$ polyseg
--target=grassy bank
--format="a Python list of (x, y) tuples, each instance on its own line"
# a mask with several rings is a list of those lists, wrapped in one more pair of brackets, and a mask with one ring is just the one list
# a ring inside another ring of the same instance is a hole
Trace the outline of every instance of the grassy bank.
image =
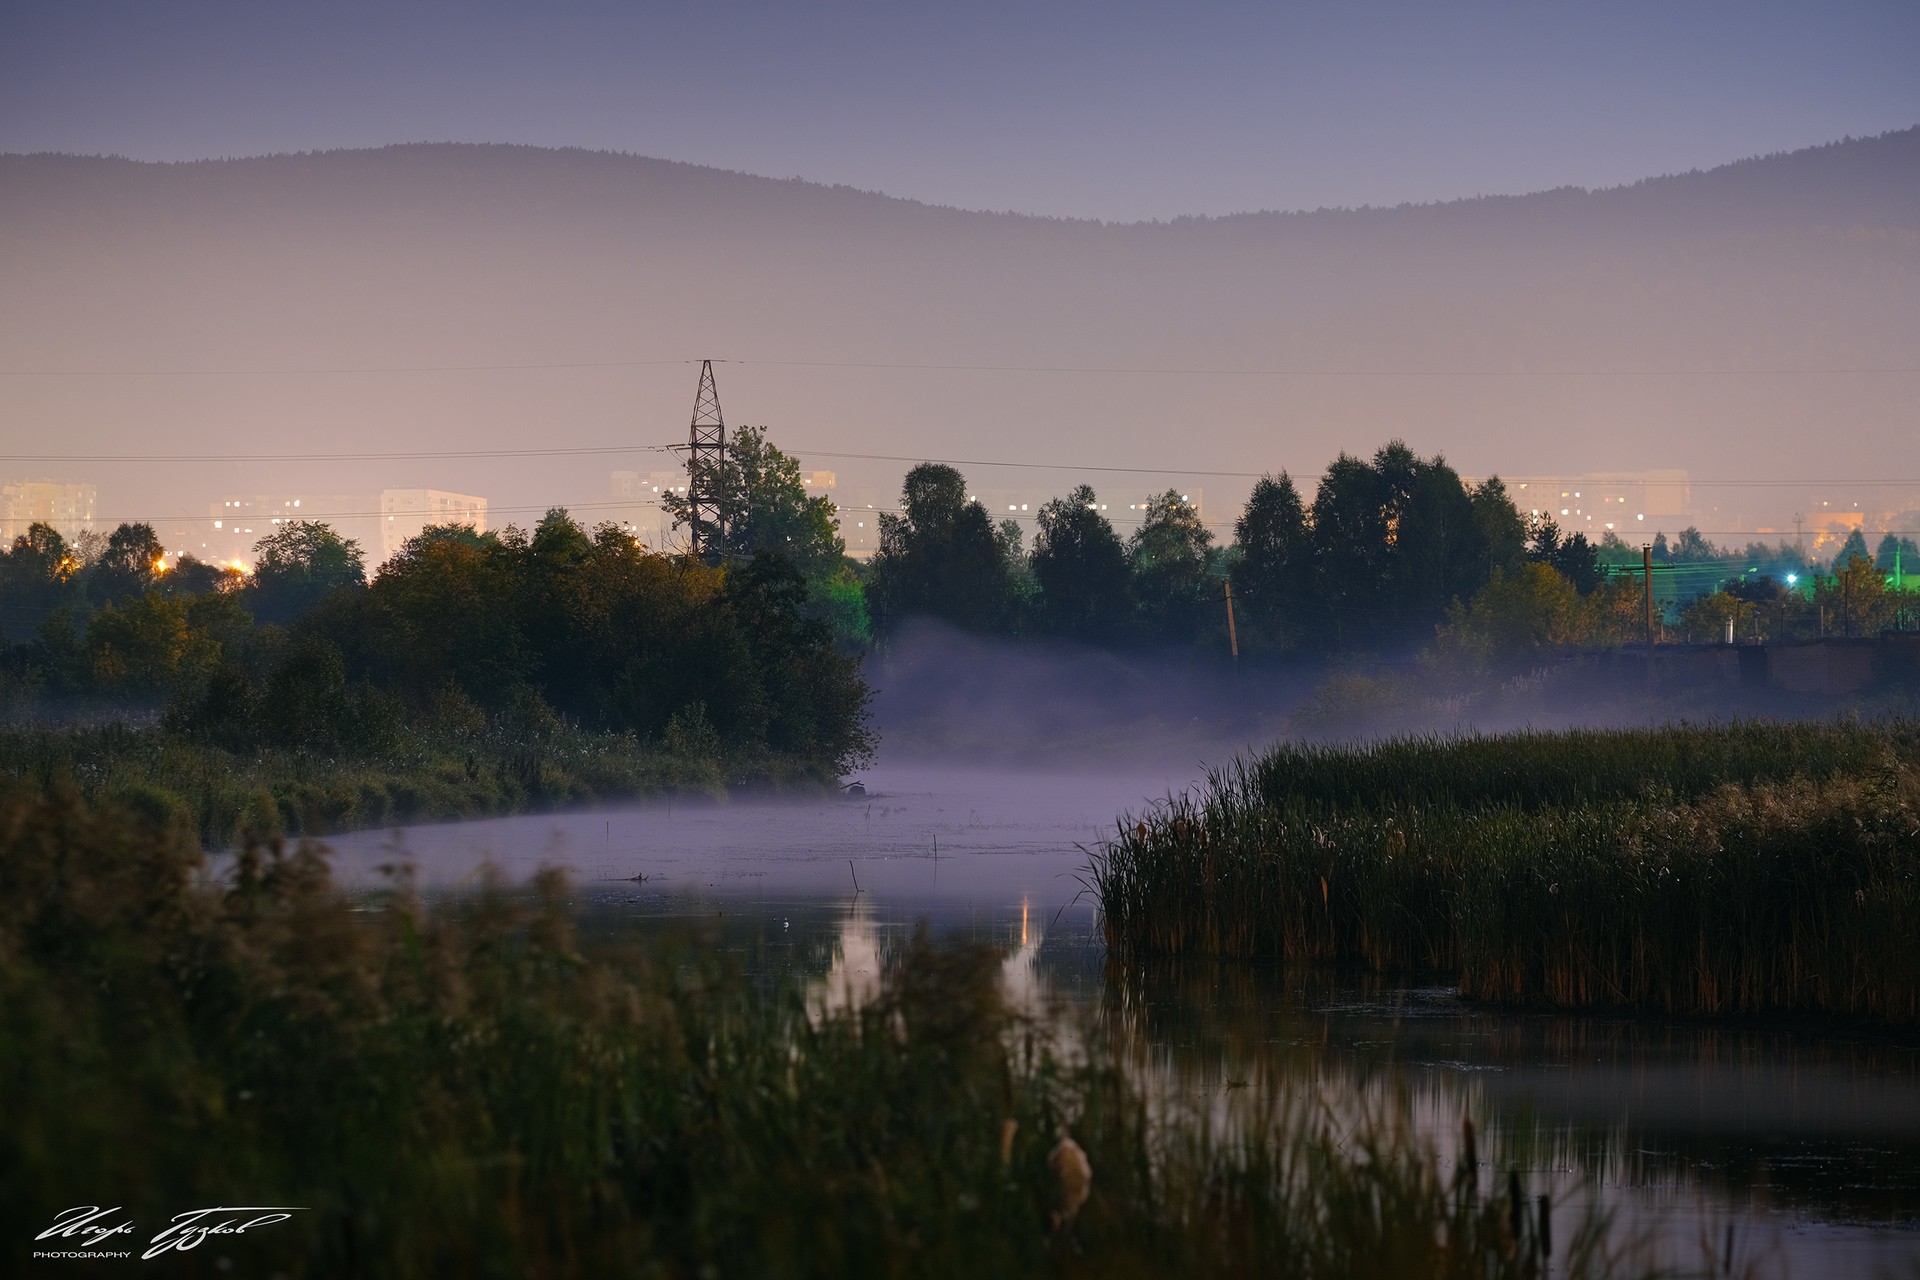
[(1456, 973), (1467, 996), (1517, 1004), (1646, 1008), (1686, 1014), (1789, 1013), (1920, 1023), (1920, 957), (1910, 943), (1920, 914), (1920, 762), (1913, 725), (1741, 725), (1390, 742), (1357, 748), (1290, 747), (1213, 774), (1206, 789), (1125, 824), (1093, 865), (1110, 945), (1122, 953), (1257, 956)]
[(210, 848), (236, 844), (249, 829), (258, 835), (320, 834), (406, 822), (466, 818), (661, 794), (722, 794), (729, 786), (822, 787), (832, 783), (818, 768), (770, 754), (729, 756), (710, 740), (648, 744), (629, 735), (585, 732), (553, 722), (533, 730), (486, 727), (461, 734), (416, 728), (394, 733), (380, 749), (320, 751), (268, 746), (235, 749), (158, 727), (134, 728), (114, 724), (74, 729), (0, 729), (0, 777), (45, 784), (64, 777), (85, 801), (125, 803), (162, 819), (180, 819)]
[[(13, 786), (0, 796), (0, 1094), (10, 1101), (0, 1140), (0, 1239), (24, 1258), (36, 1233), (72, 1204), (114, 1204), (147, 1235), (190, 1206), (303, 1205), (290, 1221), (169, 1256), (170, 1273), (423, 1276), (704, 1275), (1230, 1275), (1520, 1277), (1541, 1274), (1542, 1214), (1516, 1178), (1467, 1161), (1450, 1170), (1390, 1114), (1342, 1133), (1275, 1097), (1248, 1097), (1230, 1138), (1198, 1110), (1155, 1117), (1098, 1045), (1064, 1059), (1000, 1003), (995, 955), (916, 940), (896, 958), (880, 996), (863, 1009), (827, 1014), (792, 995), (770, 999), (698, 957), (575, 937), (557, 872), (518, 894), (495, 885), (429, 912), (401, 886), (369, 910), (339, 897), (312, 847), (248, 846), (231, 885), (202, 884), (200, 843), (186, 828), (117, 806), (86, 806), (71, 789)], [(1555, 1275), (1621, 1274), (1598, 1227), (1561, 1212), (1551, 1240)], [(1048, 1228), (1061, 1194), (1047, 1156), (1063, 1130), (1083, 1145), (1094, 1171), (1091, 1197), (1067, 1230)]]

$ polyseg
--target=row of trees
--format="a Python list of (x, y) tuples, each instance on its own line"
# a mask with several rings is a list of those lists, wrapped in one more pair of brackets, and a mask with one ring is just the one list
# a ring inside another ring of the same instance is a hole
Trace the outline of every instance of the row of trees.
[(1256, 483), (1230, 548), (1218, 548), (1192, 505), (1171, 489), (1148, 502), (1142, 524), (1124, 541), (1104, 513), (1092, 488), (1084, 485), (1042, 506), (1030, 552), (1015, 522), (993, 523), (980, 503), (967, 501), (964, 476), (948, 465), (924, 463), (907, 474), (899, 513), (880, 517), (881, 544), (869, 570), (866, 595), (876, 623), (887, 626), (913, 615), (933, 616), (979, 632), (1049, 636), (1096, 644), (1227, 650), (1225, 595), (1230, 584), (1241, 635), (1250, 651), (1273, 655), (1385, 650), (1426, 642), (1455, 599), (1470, 598), (1498, 572), (1534, 561), (1550, 563), (1588, 592), (1600, 583), (1594, 550), (1581, 535), (1566, 537), (1548, 520), (1528, 528), (1497, 479), (1469, 487), (1441, 458), (1423, 459), (1395, 441), (1367, 460), (1343, 455), (1329, 467), (1308, 504), (1286, 473)]
[(340, 538), (327, 525), (295, 521), (255, 544), (256, 565), (251, 575), (182, 555), (170, 561), (152, 525), (142, 522), (123, 523), (93, 545), (71, 544), (52, 526), (37, 522), (0, 554), (0, 638), (32, 636), (48, 616), (62, 609), (81, 616), (151, 594), (184, 598), (231, 591), (249, 615), (263, 622), (287, 623), (337, 588), (365, 585), (364, 558), (356, 542)]
[[(19, 617), (30, 611), (15, 595), (23, 583), (38, 617), (32, 637), (0, 653), (5, 689), (79, 704), (164, 705), (171, 725), (237, 748), (270, 742), (328, 750), (378, 747), (409, 720), (471, 716), (535, 722), (558, 715), (586, 728), (661, 738), (706, 735), (735, 754), (771, 753), (823, 772), (836, 772), (866, 752), (865, 690), (856, 660), (837, 651), (830, 625), (808, 614), (807, 581), (786, 558), (765, 553), (722, 567), (650, 553), (613, 525), (586, 531), (563, 510), (553, 510), (533, 529), (479, 533), (462, 525), (428, 529), (367, 582), (359, 548), (321, 523), (295, 523), (260, 543), (253, 576), (196, 573), (188, 560), (168, 567), (143, 544), (145, 526), (121, 526), (107, 543), (140, 547), (139, 555), (84, 566), (42, 525), (5, 552), (0, 588)], [(127, 573), (127, 585), (105, 593), (99, 584), (112, 573)]]
[[(343, 675), (420, 709), (450, 688), (486, 707), (524, 689), (562, 713), (602, 727), (652, 733), (695, 703), (731, 742), (764, 742), (781, 750), (842, 751), (858, 715), (852, 661), (874, 635), (921, 615), (983, 633), (1225, 655), (1229, 589), (1243, 649), (1261, 659), (1437, 649), (1474, 662), (1561, 646), (1636, 642), (1644, 632), (1638, 550), (1609, 532), (1598, 545), (1520, 513), (1497, 478), (1469, 486), (1440, 457), (1422, 458), (1395, 440), (1367, 459), (1340, 455), (1306, 497), (1287, 473), (1260, 479), (1222, 548), (1183, 495), (1170, 489), (1147, 502), (1142, 523), (1123, 538), (1088, 485), (1042, 505), (1030, 548), (1015, 521), (994, 522), (952, 466), (925, 462), (906, 474), (899, 512), (879, 515), (880, 550), (866, 567), (847, 559), (833, 502), (807, 492), (796, 462), (752, 426), (736, 432), (720, 478), (721, 540), (711, 565), (647, 553), (610, 525), (590, 533), (556, 510), (529, 533), (430, 529), (368, 583), (360, 548), (321, 524), (292, 523), (258, 544), (252, 575), (165, 556), (150, 526), (128, 523), (92, 546), (72, 547), (42, 524), (0, 554), (0, 623), (9, 635), (37, 637), (8, 656), (54, 683), (148, 697), (233, 657), (260, 689), (279, 626), (334, 646)], [(1691, 529), (1653, 546), (1661, 621), (1676, 638), (1719, 639), (1729, 618), (1740, 638), (1866, 632), (1903, 618), (1907, 601), (1884, 580), (1913, 553), (1912, 543), (1888, 533), (1872, 558), (1856, 532), (1827, 576), (1787, 546), (1722, 550)], [(816, 685), (818, 706), (780, 686), (788, 677)], [(691, 518), (684, 497), (665, 499), (677, 524)]]

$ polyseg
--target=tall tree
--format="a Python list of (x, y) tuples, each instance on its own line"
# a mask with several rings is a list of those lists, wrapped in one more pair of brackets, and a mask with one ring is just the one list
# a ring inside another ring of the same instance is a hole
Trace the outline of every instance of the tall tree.
[(1383, 632), (1381, 611), (1389, 579), (1388, 559), (1396, 513), (1389, 504), (1380, 475), (1366, 462), (1343, 452), (1329, 465), (1319, 484), (1311, 510), (1314, 544), (1318, 635), (1321, 646), (1341, 648), (1355, 645), (1372, 648)]
[(1582, 596), (1592, 593), (1603, 578), (1596, 549), (1587, 540), (1583, 532), (1564, 536), (1552, 517), (1544, 514), (1534, 518), (1529, 525), (1530, 542), (1526, 554), (1529, 561), (1550, 565)]
[(1856, 528), (1850, 531), (1849, 535), (1836, 553), (1832, 562), (1832, 572), (1837, 574), (1843, 572), (1853, 559), (1857, 558), (1870, 564), (1872, 560), (1864, 535), (1861, 530)]
[(122, 523), (108, 537), (99, 559), (90, 569), (89, 596), (102, 603), (144, 594), (163, 565), (164, 550), (151, 524), (141, 523)]
[(1527, 538), (1525, 523), (1501, 479), (1494, 475), (1474, 488), (1470, 496), (1474, 521), (1485, 566), (1480, 580), (1489, 580), (1493, 569), (1510, 569), (1518, 566), (1524, 558)]
[(1422, 633), (1441, 622), (1451, 601), (1470, 598), (1487, 580), (1491, 567), (1471, 494), (1453, 469), (1437, 456), (1429, 462), (1417, 462), (1393, 532), (1393, 589), (1399, 613), (1398, 627)]
[[(719, 477), (719, 508), (726, 527), (721, 542), (725, 560), (749, 560), (760, 553), (780, 554), (809, 581), (838, 574), (846, 550), (839, 534), (839, 514), (830, 497), (808, 494), (797, 460), (768, 441), (765, 427), (743, 426), (731, 436)], [(691, 523), (691, 507), (683, 493), (662, 496), (662, 504), (678, 529)]]
[(1284, 470), (1277, 479), (1268, 474), (1256, 482), (1234, 530), (1240, 554), (1229, 570), (1237, 606), (1249, 625), (1250, 648), (1289, 652), (1300, 645), (1304, 632), (1303, 613), (1310, 602), (1313, 578), (1313, 547), (1305, 508), (1290, 476)]
[(365, 586), (364, 558), (357, 541), (340, 537), (329, 525), (311, 521), (292, 521), (254, 545), (255, 563), (246, 603), (262, 622), (285, 622), (310, 608), (336, 588)]
[(1093, 488), (1081, 484), (1066, 497), (1053, 499), (1040, 508), (1031, 563), (1038, 590), (1041, 627), (1052, 634), (1091, 643), (1112, 644), (1130, 637), (1131, 607), (1128, 564), (1124, 546), (1101, 511)]
[(867, 588), (869, 607), (878, 620), (891, 624), (912, 615), (935, 616), (972, 630), (997, 631), (1009, 625), (1013, 599), (1013, 586), (997, 532), (982, 505), (967, 499), (964, 477), (951, 466), (924, 462), (909, 471), (903, 483), (901, 513), (879, 516), (880, 547), (873, 560)]
[(54, 526), (37, 521), (14, 539), (11, 549), (0, 554), (0, 635), (22, 638), (32, 634), (52, 611), (64, 604), (77, 604), (79, 560)]
[(1213, 572), (1220, 553), (1212, 545), (1212, 534), (1200, 520), (1197, 509), (1177, 490), (1169, 489), (1149, 499), (1143, 523), (1130, 538), (1127, 548), (1132, 590), (1145, 638), (1154, 643), (1186, 647), (1214, 628), (1224, 609), (1214, 604), (1221, 585)]

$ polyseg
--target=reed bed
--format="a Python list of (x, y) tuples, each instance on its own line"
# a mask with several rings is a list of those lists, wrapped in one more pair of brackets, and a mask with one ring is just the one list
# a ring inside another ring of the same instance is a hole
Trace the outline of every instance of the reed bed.
[(1256, 956), (1363, 966), (1379, 971), (1455, 973), (1468, 997), (1521, 1005), (1641, 1008), (1688, 1014), (1813, 1014), (1910, 1025), (1920, 1021), (1920, 954), (1911, 942), (1920, 920), (1920, 775), (1912, 726), (1752, 725), (1394, 742), (1348, 749), (1291, 747), (1213, 773), (1202, 794), (1177, 796), (1149, 815), (1126, 819), (1091, 869), (1111, 947), (1121, 954)]
[(58, 777), (68, 779), (83, 799), (131, 804), (160, 817), (182, 816), (210, 849), (236, 844), (243, 831), (317, 835), (413, 821), (471, 818), (650, 794), (722, 795), (729, 780), (820, 785), (771, 757), (725, 769), (718, 759), (672, 752), (625, 736), (558, 727), (536, 736), (490, 730), (464, 735), (412, 729), (383, 750), (353, 753), (265, 747), (236, 750), (160, 728), (109, 723), (90, 727), (54, 729), (0, 728), (0, 777), (46, 784)]
[[(0, 789), (0, 1091), (10, 1104), (0, 1135), (0, 1239), (23, 1254), (56, 1213), (74, 1204), (114, 1204), (148, 1231), (191, 1206), (226, 1204), (305, 1205), (291, 1221), (169, 1257), (169, 1274), (325, 1276), (1074, 1276), (1537, 1277), (1644, 1273), (1598, 1219), (1553, 1214), (1489, 1153), (1448, 1163), (1388, 1113), (1334, 1140), (1323, 1120), (1280, 1095), (1252, 1096), (1226, 1135), (1196, 1114), (1155, 1115), (1097, 1045), (1065, 1062), (1000, 1002), (994, 954), (914, 939), (871, 1005), (834, 1014), (806, 1008), (796, 992), (769, 998), (701, 955), (575, 935), (562, 877), (547, 872), (525, 893), (494, 883), (428, 911), (402, 882), (372, 905), (337, 894), (317, 846), (248, 842), (228, 883), (207, 882), (199, 842), (183, 823), (115, 805), (89, 805), (60, 784)], [(1047, 1154), (1070, 1130), (1094, 1168), (1092, 1195), (1071, 1223), (1054, 1223), (1061, 1196)]]

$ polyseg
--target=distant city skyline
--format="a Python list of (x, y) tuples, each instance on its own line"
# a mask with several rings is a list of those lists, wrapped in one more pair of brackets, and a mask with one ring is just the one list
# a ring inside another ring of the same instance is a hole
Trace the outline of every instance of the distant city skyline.
[(1551, 6), (1376, 4), (780, 6), (762, 0), (701, 6), (448, 4), (291, 6), (103, 1), (0, 10), (0, 151), (59, 151), (176, 160), (445, 140), (584, 146), (857, 187), (939, 204), (1114, 220), (1424, 201), (1620, 183), (1920, 123), (1920, 6), (1896, 3)]

